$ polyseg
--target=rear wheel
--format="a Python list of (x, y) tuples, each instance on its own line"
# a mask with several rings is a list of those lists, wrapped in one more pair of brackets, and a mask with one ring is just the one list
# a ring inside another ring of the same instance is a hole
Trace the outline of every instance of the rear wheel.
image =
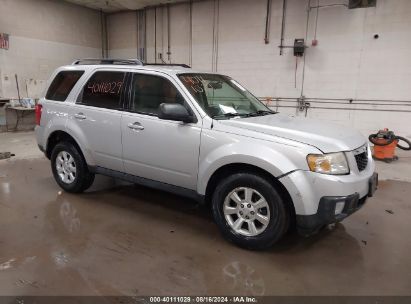
[(281, 196), (273, 186), (263, 177), (249, 173), (237, 173), (221, 181), (215, 190), (212, 200), (213, 215), (223, 235), (229, 240), (242, 247), (250, 249), (264, 249), (270, 247), (284, 235), (288, 229), (290, 219), (290, 215), (285, 206)]
[(89, 171), (86, 163), (76, 146), (69, 142), (59, 142), (53, 149), (51, 156), (51, 164), (54, 177), (59, 186), (68, 192), (78, 193), (84, 191), (90, 187), (94, 180), (94, 174)]

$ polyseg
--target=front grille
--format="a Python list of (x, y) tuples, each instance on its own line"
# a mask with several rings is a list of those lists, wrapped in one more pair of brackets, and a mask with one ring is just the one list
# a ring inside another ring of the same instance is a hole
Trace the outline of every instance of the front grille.
[(354, 154), (357, 165), (359, 171), (363, 171), (367, 166), (368, 162), (368, 155), (367, 150), (363, 152), (355, 155)]

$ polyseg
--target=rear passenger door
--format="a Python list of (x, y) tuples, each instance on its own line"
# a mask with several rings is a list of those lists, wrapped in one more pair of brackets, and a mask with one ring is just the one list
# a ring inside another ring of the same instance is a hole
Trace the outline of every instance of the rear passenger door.
[(95, 165), (106, 168), (119, 171), (123, 171), (121, 133), (121, 117), (123, 108), (122, 97), (125, 85), (126, 77), (126, 72), (115, 70), (96, 70), (86, 82), (78, 96), (76, 103), (72, 108), (67, 126), (71, 129), (71, 133), (79, 136), (87, 149), (94, 158)]
[(132, 73), (131, 90), (129, 98), (129, 105), (123, 115), (122, 124), (123, 152), (124, 167), (127, 173), (137, 176), (193, 190), (196, 190), (201, 126), (201, 118), (197, 115), (198, 121), (194, 123), (187, 123), (158, 119), (158, 108), (161, 103), (182, 103), (194, 115), (196, 115), (184, 99), (183, 95), (171, 78), (160, 73), (152, 72), (144, 73)]

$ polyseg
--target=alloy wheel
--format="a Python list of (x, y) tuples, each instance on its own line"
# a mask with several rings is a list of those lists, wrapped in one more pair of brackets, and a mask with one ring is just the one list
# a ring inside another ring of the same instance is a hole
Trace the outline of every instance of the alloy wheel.
[(255, 236), (261, 234), (267, 227), (270, 221), (270, 211), (269, 206), (265, 198), (255, 189), (248, 187), (237, 187), (227, 195), (224, 201), (223, 210), (225, 218), (230, 227), (237, 233), (246, 236)]
[(67, 184), (70, 184), (74, 182), (76, 178), (76, 164), (74, 159), (72, 155), (66, 151), (63, 151), (59, 152), (56, 158), (55, 164), (58, 175), (61, 181)]

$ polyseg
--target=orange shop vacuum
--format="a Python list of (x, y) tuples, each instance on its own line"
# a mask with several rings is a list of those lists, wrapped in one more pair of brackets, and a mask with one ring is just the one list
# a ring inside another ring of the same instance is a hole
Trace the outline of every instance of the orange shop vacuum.
[[(384, 161), (388, 163), (394, 160), (398, 160), (398, 156), (395, 153), (396, 146), (397, 147), (403, 150), (411, 150), (411, 142), (405, 138), (400, 136), (396, 136), (393, 131), (390, 131), (386, 128), (383, 130), (378, 131), (378, 133), (369, 135), (369, 141), (374, 144), (373, 157), (375, 159)], [(408, 146), (408, 147), (400, 145), (399, 141), (405, 142)]]

